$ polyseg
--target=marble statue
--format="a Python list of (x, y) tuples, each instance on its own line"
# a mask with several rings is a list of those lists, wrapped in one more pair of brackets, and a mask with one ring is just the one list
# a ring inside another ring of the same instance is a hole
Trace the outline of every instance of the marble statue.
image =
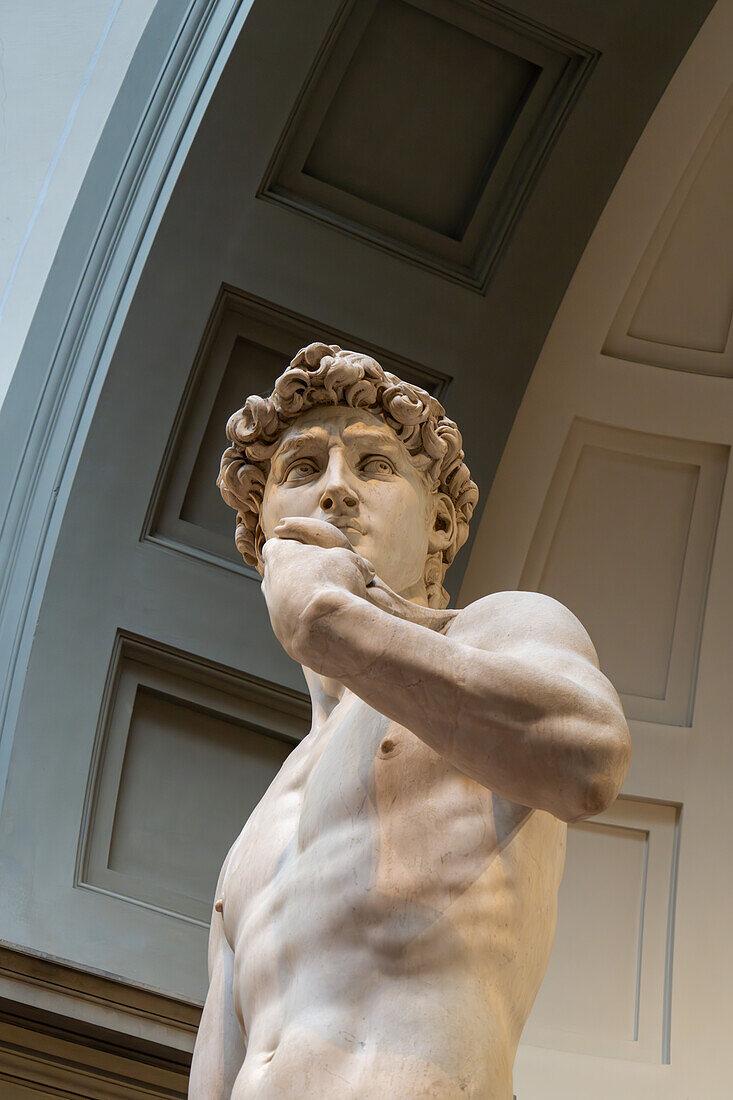
[(448, 610), (443, 575), (465, 540), (478, 493), (465, 464), (460, 433), (436, 398), (386, 372), (372, 357), (314, 343), (297, 354), (267, 398), (254, 396), (230, 419), (218, 483), (223, 497), (237, 512), (236, 543), (246, 562), (258, 568), (272, 626), (284, 649), (302, 665), (312, 698), (312, 730), (290, 755), (228, 853), (217, 886), (209, 948), (210, 983), (195, 1050), (189, 1096), (195, 1100), (511, 1100), (515, 1049), (549, 961), (568, 823), (599, 813), (614, 801), (628, 768), (630, 742), (618, 696), (600, 670), (588, 635), (570, 612), (550, 597), (528, 592), (496, 592), (459, 611)]

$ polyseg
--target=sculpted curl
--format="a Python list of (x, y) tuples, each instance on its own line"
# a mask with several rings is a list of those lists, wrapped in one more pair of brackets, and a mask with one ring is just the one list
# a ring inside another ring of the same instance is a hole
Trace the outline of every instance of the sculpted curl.
[(425, 474), (436, 492), (444, 493), (452, 503), (456, 519), (454, 540), (444, 551), (429, 556), (425, 576), (430, 606), (445, 607), (449, 599), (441, 584), (446, 570), (467, 538), (470, 518), (478, 499), (478, 490), (465, 463), (460, 432), (438, 401), (421, 388), (402, 381), (369, 356), (322, 343), (313, 343), (299, 352), (276, 382), (269, 397), (250, 396), (243, 407), (230, 417), (226, 430), (230, 445), (223, 454), (217, 483), (224, 501), (237, 511), (235, 542), (246, 563), (261, 571), (261, 551), (265, 538), (259, 520), (270, 461), (281, 435), (300, 414), (318, 405), (343, 405), (365, 409), (380, 416), (406, 447), (415, 466)]

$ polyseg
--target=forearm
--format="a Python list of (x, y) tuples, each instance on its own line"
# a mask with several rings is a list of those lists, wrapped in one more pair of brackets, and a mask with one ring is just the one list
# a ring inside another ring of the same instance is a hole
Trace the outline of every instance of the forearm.
[(332, 593), (319, 597), (300, 644), (300, 658), (316, 671), (339, 680), (368, 704), (403, 725), (466, 774), (510, 800), (547, 810), (568, 821), (598, 812), (613, 800), (625, 773), (628, 754), (623, 717), (603, 676), (589, 666), (588, 686), (544, 667), (530, 656), (478, 649), (385, 613), (357, 597)]

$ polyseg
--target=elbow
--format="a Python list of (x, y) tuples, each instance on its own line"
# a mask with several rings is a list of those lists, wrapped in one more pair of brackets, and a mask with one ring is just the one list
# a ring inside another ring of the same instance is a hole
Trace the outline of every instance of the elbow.
[(602, 813), (612, 806), (620, 790), (621, 784), (612, 777), (607, 775), (595, 775), (584, 784), (573, 804), (569, 809), (569, 815), (564, 819), (569, 823), (582, 821)]
[(627, 774), (631, 755), (631, 745), (627, 726), (622, 717), (620, 724), (605, 732), (598, 741), (581, 771), (581, 777), (577, 785), (571, 805), (567, 807), (567, 816), (563, 815), (568, 823), (584, 820), (608, 810), (617, 798)]

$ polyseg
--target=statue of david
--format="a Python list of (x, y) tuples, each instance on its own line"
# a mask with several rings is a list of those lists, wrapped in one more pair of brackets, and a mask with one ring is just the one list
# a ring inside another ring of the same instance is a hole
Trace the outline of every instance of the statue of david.
[(224, 499), (237, 511), (236, 543), (245, 560), (259, 570), (272, 626), (284, 649), (303, 666), (312, 701), (312, 729), (284, 764), (227, 855), (217, 887), (209, 947), (210, 984), (194, 1054), (189, 1096), (203, 1100), (511, 1100), (514, 1053), (551, 954), (568, 823), (599, 813), (614, 802), (631, 755), (628, 732), (617, 694), (600, 671), (592, 644), (578, 620), (558, 601), (530, 592), (496, 592), (458, 611), (448, 609), (443, 575), (464, 542), (478, 494), (464, 461), (461, 436), (436, 398), (386, 372), (372, 357), (314, 343), (297, 354), (267, 398), (253, 396), (230, 419), (218, 483)]

